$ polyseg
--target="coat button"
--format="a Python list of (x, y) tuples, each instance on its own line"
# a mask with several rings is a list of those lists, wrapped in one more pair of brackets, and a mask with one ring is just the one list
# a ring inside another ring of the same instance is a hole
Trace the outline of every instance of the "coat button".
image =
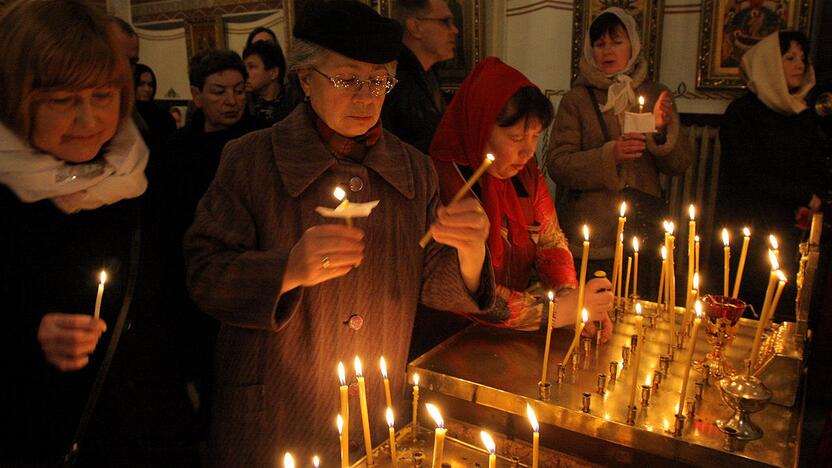
[(356, 314), (354, 314), (349, 317), (348, 324), (349, 328), (353, 330), (357, 331), (361, 329), (363, 325), (363, 317)]
[(364, 182), (363, 181), (360, 177), (355, 176), (349, 179), (349, 189), (353, 192), (358, 192), (362, 190), (364, 186)]

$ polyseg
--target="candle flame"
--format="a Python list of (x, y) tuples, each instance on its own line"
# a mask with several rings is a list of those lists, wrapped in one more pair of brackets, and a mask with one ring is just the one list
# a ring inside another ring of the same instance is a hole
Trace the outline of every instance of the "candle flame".
[(693, 286), (693, 290), (699, 291), (699, 287), (700, 279), (698, 271), (697, 273), (694, 273), (694, 276), (692, 282)]
[(786, 283), (787, 279), (785, 275), (780, 269), (776, 270), (776, 274), (778, 275), (779, 281)]
[(495, 158), (493, 154), (491, 153), (487, 153), (486, 155), (486, 159), (492, 162), (495, 161)]
[(429, 413), (434, 420), (438, 428), (444, 428), (444, 421), (437, 407), (430, 403), (426, 403), (426, 407)]
[(554, 300), (554, 293), (553, 291), (549, 291), (547, 295), (550, 302)]
[(383, 378), (386, 379), (388, 378), (387, 373), (387, 367), (386, 362), (383, 356), (380, 359), (380, 367)]
[(283, 464), (284, 468), (294, 468), (295, 466), (294, 460), (292, 455), (290, 454), (292, 453), (286, 452), (283, 459)]
[(639, 105), (642, 106), (645, 104), (645, 98), (643, 96), (639, 96), (638, 99)]
[(775, 236), (773, 235), (769, 235), (769, 240), (771, 247), (773, 250), (777, 250), (779, 249), (779, 245), (777, 240)]
[(743, 227), (743, 229), (742, 230), (745, 237), (750, 237), (750, 231), (748, 227)]
[(414, 372), (413, 377), (413, 381), (415, 386), (419, 386), (420, 378), (418, 374)]
[(589, 241), (589, 230), (587, 225), (583, 225), (583, 234), (586, 241)]
[(674, 413), (675, 414), (679, 414), (679, 403), (677, 402), (675, 406)]
[(772, 250), (768, 250), (770, 263), (771, 263), (772, 269), (773, 271), (778, 270), (779, 270), (779, 264), (778, 260), (776, 256)]
[(363, 377), (362, 366), (361, 362), (358, 356), (355, 356), (354, 361), (354, 363), (355, 373), (357, 377)]
[(663, 222), (666, 233), (669, 235), (672, 235), (674, 231), (675, 226), (673, 222), (671, 221), (667, 221)]
[(634, 236), (632, 242), (634, 252), (638, 253), (639, 251), (639, 242), (638, 238)]
[(605, 413), (603, 417), (604, 417), (605, 420), (609, 421), (611, 420), (611, 416), (607, 413)]
[(492, 437), (486, 431), (481, 431), (481, 438), (483, 443), (490, 454), (494, 454), (496, 450), (496, 446), (494, 442)]
[(339, 361), (338, 366), (338, 374), (341, 385), (342, 386), (346, 386), (346, 377), (345, 368), (342, 362)]
[(668, 420), (666, 419), (664, 419), (663, 422), (663, 427), (665, 431), (669, 431), (670, 425)]
[(642, 315), (642, 306), (640, 302), (637, 302), (635, 306), (635, 310), (637, 315), (640, 316)]
[(724, 246), (729, 246), (729, 234), (727, 229), (723, 227), (722, 232), (722, 238)]
[(666, 260), (667, 258), (667, 250), (666, 246), (662, 246), (661, 249), (661, 254), (662, 260)]
[(649, 387), (651, 386), (652, 380), (652, 375), (649, 373), (648, 373), (645, 380), (645, 385)]
[(529, 421), (533, 430), (533, 432), (539, 432), (539, 426), (538, 421), (534, 412), (530, 405), (527, 402), (526, 410)]
[(582, 311), (582, 322), (585, 323), (588, 321), (588, 312), (586, 308), (583, 308)]
[(702, 315), (702, 304), (701, 300), (697, 300), (694, 305), (695, 312), (696, 314), (696, 318), (697, 318), (701, 319)]
[(339, 413), (336, 418), (336, 425), (338, 430), (339, 436), (342, 434), (343, 430), (344, 422), (342, 417)]
[(100, 284), (105, 284), (108, 278), (107, 272), (105, 270), (101, 270), (99, 277), (99, 280)]
[(320, 458), (316, 455), (314, 456), (313, 457), (313, 466), (316, 468), (318, 468), (320, 465)]
[(700, 241), (700, 237), (697, 235), (694, 237), (695, 243), (699, 243)]
[(339, 201), (343, 201), (346, 196), (346, 192), (340, 187), (336, 187), (333, 192), (333, 196)]
[(695, 208), (693, 204), (690, 204), (689, 207), (689, 216), (691, 221), (694, 221), (695, 219)]
[(386, 418), (388, 426), (388, 427), (393, 428), (394, 426), (394, 417), (392, 409), (393, 408), (387, 407), (386, 412)]
[(627, 206), (626, 202), (622, 202), (620, 206), (620, 217), (624, 217), (626, 213), (626, 210)]

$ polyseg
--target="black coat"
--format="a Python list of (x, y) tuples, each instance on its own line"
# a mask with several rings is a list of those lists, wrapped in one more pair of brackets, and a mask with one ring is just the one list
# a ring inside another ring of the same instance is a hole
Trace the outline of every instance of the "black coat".
[[(794, 278), (798, 268), (797, 248), (803, 234), (796, 226), (795, 213), (801, 207), (807, 206), (813, 194), (821, 195), (826, 191), (825, 159), (829, 153), (829, 141), (822, 139), (815, 116), (808, 110), (800, 114), (788, 116), (773, 111), (760, 101), (755, 94), (750, 92), (730, 103), (720, 125), (720, 138), (722, 149), (717, 209), (717, 227), (727, 226), (734, 231), (735, 253), (741, 243), (741, 228), (746, 225), (751, 229), (752, 235), (740, 297), (750, 301), (758, 310), (762, 303), (770, 269), (767, 252), (769, 233), (775, 234), (780, 242), (781, 267), (791, 278), (777, 309), (783, 317), (793, 316)], [(721, 271), (722, 256), (715, 253), (711, 256), (720, 260), (716, 271)], [(732, 272), (736, 271), (738, 259), (732, 262)], [(714, 278), (712, 283), (717, 285), (721, 281)]]
[[(43, 461), (54, 460), (66, 452), (111, 337), (124, 295), (130, 267), (130, 247), (135, 231), (140, 231), (141, 247), (136, 289), (118, 348), (79, 455), (82, 466), (117, 466), (182, 464), (188, 466), (194, 463), (196, 431), (194, 413), (186, 393), (186, 382), (182, 359), (182, 337), (187, 329), (180, 313), (168, 304), (166, 252), (158, 222), (158, 204), (153, 193), (93, 210), (70, 215), (61, 212), (49, 200), (23, 204), (6, 186), (0, 186), (0, 217), (5, 220), (0, 231), (0, 295), (3, 301), (4, 325), (0, 329), (4, 377), (0, 392), (0, 465), (6, 466), (13, 460), (29, 459), (23, 466), (36, 466), (33, 456)], [(108, 326), (86, 368), (73, 372), (62, 372), (46, 361), (36, 336), (41, 319), (46, 312), (93, 313), (98, 273), (103, 267), (109, 273), (100, 314)]]

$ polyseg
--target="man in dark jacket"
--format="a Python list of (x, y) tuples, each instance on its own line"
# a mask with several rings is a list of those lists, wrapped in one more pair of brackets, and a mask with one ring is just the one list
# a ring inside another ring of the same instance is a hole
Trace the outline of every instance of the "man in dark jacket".
[(397, 76), (399, 82), (386, 98), (382, 113), (382, 119), (384, 127), (406, 142), (427, 154), (432, 139), (446, 106), (434, 65), (453, 58), (459, 31), (454, 23), (454, 17), (445, 0), (400, 0), (394, 4), (394, 17), (402, 24), (404, 32), (402, 41), (404, 45), (398, 59)]

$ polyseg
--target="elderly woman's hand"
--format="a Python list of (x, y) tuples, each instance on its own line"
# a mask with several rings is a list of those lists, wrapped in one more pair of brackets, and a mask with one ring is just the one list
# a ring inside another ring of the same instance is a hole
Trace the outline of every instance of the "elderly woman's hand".
[(588, 313), (588, 322), (584, 329), (584, 335), (590, 336), (594, 336), (596, 332), (595, 322), (600, 321), (602, 325), (602, 334), (601, 341), (606, 342), (611, 338), (613, 329), (611, 321), (609, 317), (609, 312), (612, 308), (613, 298), (613, 294), (611, 293), (612, 285), (606, 278), (595, 278), (588, 281), (585, 286), (584, 308), (586, 308)]
[(653, 112), (655, 119), (655, 126), (657, 130), (662, 130), (669, 124), (672, 113), (672, 102), (668, 91), (664, 90), (659, 96), (654, 106)]
[(628, 133), (621, 136), (615, 141), (614, 150), (614, 154), (616, 162), (620, 162), (641, 157), (646, 148), (646, 139), (644, 135), (640, 133)]
[(289, 255), (281, 289), (281, 294), (301, 286), (312, 286), (328, 280), (342, 276), (346, 274), (362, 262), (364, 254), (364, 233), (361, 229), (340, 224), (324, 224), (308, 228), (292, 249)]
[(85, 314), (46, 313), (42, 318), (38, 330), (37, 337), (47, 361), (62, 371), (76, 371), (86, 366), (89, 361), (89, 355), (93, 353), (102, 333), (106, 331), (106, 325), (104, 321)]
[(480, 278), (485, 257), (487, 239), (490, 225), (487, 217), (478, 201), (473, 198), (464, 198), (458, 202), (439, 209), (437, 219), (430, 229), (432, 235), (437, 242), (448, 245), (457, 249), (462, 277), (469, 291), (474, 292), (479, 288)]

